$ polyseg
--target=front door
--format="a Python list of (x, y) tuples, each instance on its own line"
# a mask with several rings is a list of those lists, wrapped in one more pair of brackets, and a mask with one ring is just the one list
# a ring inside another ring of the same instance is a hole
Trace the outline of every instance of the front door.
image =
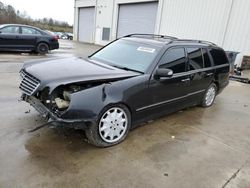
[(37, 39), (41, 34), (40, 32), (33, 28), (27, 27), (21, 27), (21, 32), (22, 36), (21, 34), (20, 39), (22, 42), (24, 51), (25, 50), (34, 50), (36, 46), (36, 43)]
[(171, 78), (155, 78), (153, 75), (149, 84), (149, 88), (148, 88), (150, 96), (152, 100), (152, 104), (141, 109), (142, 110), (149, 110), (153, 114), (159, 115), (164, 114), (168, 112), (172, 112), (182, 107), (185, 102), (186, 95), (188, 94), (188, 89), (190, 81), (189, 76), (186, 71), (187, 67), (187, 60), (184, 48), (180, 47), (176, 47), (170, 49), (164, 54), (159, 63), (158, 68), (162, 68), (171, 69), (174, 73)]
[(20, 45), (21, 45), (19, 40), (20, 34), (20, 27), (18, 26), (6, 26), (0, 30), (0, 48), (3, 49), (10, 50), (19, 49)]

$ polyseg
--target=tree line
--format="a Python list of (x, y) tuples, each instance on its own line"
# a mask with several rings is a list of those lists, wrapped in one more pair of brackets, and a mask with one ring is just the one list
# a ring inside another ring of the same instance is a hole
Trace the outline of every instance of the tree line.
[(67, 22), (58, 21), (51, 18), (35, 19), (37, 20), (30, 18), (32, 17), (28, 16), (26, 12), (21, 12), (18, 10), (16, 11), (14, 7), (10, 5), (6, 5), (0, 1), (0, 24), (22, 24), (29, 25), (40, 28), (46, 30), (61, 32), (72, 32), (73, 28), (74, 27), (70, 26)]

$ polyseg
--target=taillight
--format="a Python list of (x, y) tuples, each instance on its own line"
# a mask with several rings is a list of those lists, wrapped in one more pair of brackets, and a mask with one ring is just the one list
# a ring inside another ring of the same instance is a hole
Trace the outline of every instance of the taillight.
[(54, 40), (58, 40), (60, 38), (56, 35), (54, 35), (52, 39)]

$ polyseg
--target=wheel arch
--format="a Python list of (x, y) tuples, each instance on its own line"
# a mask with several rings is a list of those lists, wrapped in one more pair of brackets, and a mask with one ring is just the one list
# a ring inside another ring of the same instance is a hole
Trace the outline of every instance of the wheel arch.
[[(118, 102), (110, 103), (104, 106), (100, 112), (100, 114), (98, 116), (101, 116), (105, 110), (111, 107), (113, 107), (117, 105), (123, 105), (124, 106), (129, 110), (131, 118), (132, 120), (133, 115), (133, 111), (131, 107), (126, 103), (122, 101)], [(101, 117), (97, 117), (99, 118)]]
[(42, 43), (44, 43), (48, 45), (50, 51), (50, 49), (51, 49), (48, 41), (38, 41), (36, 45), (36, 51), (38, 46), (38, 45)]

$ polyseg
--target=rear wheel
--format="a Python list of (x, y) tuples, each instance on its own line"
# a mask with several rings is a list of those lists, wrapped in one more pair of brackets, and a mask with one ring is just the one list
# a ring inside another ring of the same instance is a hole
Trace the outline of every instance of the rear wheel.
[(46, 55), (44, 54), (48, 53), (49, 49), (49, 46), (45, 43), (39, 43), (37, 47), (37, 52), (42, 55)]
[(126, 137), (130, 129), (131, 125), (131, 116), (130, 112), (127, 107), (121, 104), (118, 104), (104, 109), (96, 125), (91, 125), (86, 131), (86, 135), (88, 139), (89, 142), (94, 145), (100, 147), (106, 147), (110, 146), (115, 145), (123, 141)]
[(207, 107), (211, 106), (214, 102), (216, 95), (217, 91), (217, 87), (216, 84), (212, 83), (208, 88), (206, 91), (206, 92), (202, 100), (202, 104), (201, 104), (203, 107)]

